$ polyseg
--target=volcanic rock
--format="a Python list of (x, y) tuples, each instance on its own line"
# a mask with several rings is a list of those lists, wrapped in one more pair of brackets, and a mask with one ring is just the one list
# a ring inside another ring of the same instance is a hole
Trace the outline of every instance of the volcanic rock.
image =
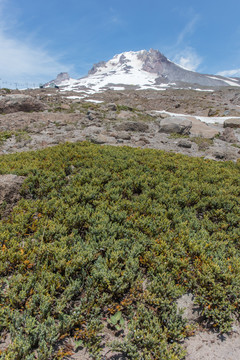
[(215, 136), (219, 134), (219, 131), (216, 129), (197, 119), (193, 117), (189, 118), (192, 122), (192, 126), (190, 131), (191, 135), (195, 136), (196, 137), (201, 137), (209, 139), (213, 139)]
[(129, 140), (131, 139), (131, 137), (129, 133), (127, 132), (121, 131), (123, 132), (117, 132), (115, 136), (114, 136), (116, 139)]
[(27, 95), (19, 94), (10, 94), (12, 95), (0, 96), (0, 113), (4, 113), (4, 114), (17, 112), (21, 111), (26, 112), (38, 111), (42, 111), (46, 109), (46, 106), (40, 101), (31, 96)]
[(147, 124), (140, 122), (126, 122), (117, 126), (116, 129), (122, 131), (126, 131), (143, 132), (147, 132), (149, 130), (149, 126)]
[(107, 106), (108, 109), (112, 111), (117, 111), (117, 105), (114, 103), (109, 103)]
[(182, 134), (186, 135), (190, 133), (190, 130), (192, 126), (192, 121), (191, 121), (186, 118), (182, 117), (176, 117), (178, 116), (174, 117), (169, 117), (161, 120), (159, 126), (160, 126), (159, 131), (159, 132), (168, 133), (175, 133)]
[(230, 118), (232, 119), (228, 119), (224, 121), (224, 127), (236, 128), (240, 128), (240, 119)]
[(218, 112), (216, 109), (209, 109), (208, 113), (208, 117), (217, 116)]
[(192, 146), (191, 142), (188, 141), (184, 139), (183, 139), (179, 140), (179, 141), (177, 145), (180, 147), (187, 148), (191, 148)]
[(238, 140), (236, 136), (235, 135), (233, 128), (229, 127), (228, 127), (226, 128), (225, 128), (223, 132), (219, 137), (221, 140), (231, 143), (235, 143), (239, 141)]

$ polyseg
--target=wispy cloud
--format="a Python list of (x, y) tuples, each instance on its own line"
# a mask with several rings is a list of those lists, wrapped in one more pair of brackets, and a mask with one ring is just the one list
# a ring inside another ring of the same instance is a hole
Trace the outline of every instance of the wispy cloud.
[(118, 12), (112, 7), (109, 10), (109, 16), (107, 20), (107, 22), (108, 22), (112, 25), (122, 25), (122, 20)]
[(197, 70), (202, 62), (202, 57), (198, 55), (196, 51), (191, 45), (191, 36), (195, 31), (200, 18), (200, 15), (194, 12), (193, 9), (188, 9), (188, 12), (186, 9), (186, 13), (189, 18), (182, 30), (177, 34), (176, 41), (173, 46), (170, 47), (167, 51), (168, 55), (173, 61), (186, 69), (193, 71)]
[(43, 47), (37, 45), (26, 41), (26, 39), (20, 40), (9, 34), (13, 34), (14, 26), (18, 26), (16, 21), (6, 22), (5, 11), (5, 5), (7, 4), (7, 0), (0, 0), (0, 44), (1, 48), (0, 65), (0, 77), (2, 81), (17, 82), (30, 82), (28, 81), (36, 82), (40, 82), (51, 78), (61, 71), (70, 71), (69, 67), (64, 65), (54, 57)]
[(217, 75), (225, 76), (240, 77), (240, 69), (233, 69), (231, 70), (225, 70), (217, 73)]
[(186, 38), (190, 35), (193, 34), (194, 31), (197, 23), (200, 18), (201, 17), (197, 14), (195, 14), (191, 19), (191, 20), (187, 22), (187, 23), (180, 33), (178, 35), (176, 46), (177, 46), (183, 43)]
[(173, 59), (174, 62), (187, 69), (192, 71), (196, 71), (201, 63), (202, 63), (202, 59), (196, 52), (193, 48), (189, 47), (186, 48), (178, 52), (177, 53)]

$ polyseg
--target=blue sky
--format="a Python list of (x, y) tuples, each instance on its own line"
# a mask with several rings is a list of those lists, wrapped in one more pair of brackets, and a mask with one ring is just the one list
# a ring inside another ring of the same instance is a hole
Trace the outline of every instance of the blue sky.
[(72, 77), (78, 78), (85, 75), (94, 63), (112, 58), (115, 54), (131, 50), (136, 51), (144, 49), (158, 49), (171, 60), (191, 69), (204, 73), (216, 74), (220, 72), (226, 75), (240, 76), (240, 0), (220, 0), (216, 1), (206, 0), (197, 1), (179, 0), (164, 1), (158, 0), (85, 0), (0, 0), (0, 86), (14, 86), (15, 83), (33, 85), (53, 79), (60, 71), (68, 71)]

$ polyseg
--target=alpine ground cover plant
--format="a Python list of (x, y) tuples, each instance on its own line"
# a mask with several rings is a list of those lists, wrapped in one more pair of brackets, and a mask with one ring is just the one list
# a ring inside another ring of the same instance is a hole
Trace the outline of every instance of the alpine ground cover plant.
[(68, 337), (75, 338), (76, 344), (87, 348), (93, 359), (101, 359), (101, 333), (105, 321), (116, 330), (127, 327), (128, 333), (123, 342), (111, 344), (113, 348), (125, 354), (128, 359), (184, 359), (184, 352), (178, 342), (192, 333), (192, 329), (177, 310), (176, 301), (181, 295), (190, 292), (194, 294), (196, 303), (200, 305), (203, 325), (224, 332), (230, 331), (233, 318), (239, 319), (240, 297), (240, 227), (240, 163), (216, 162), (153, 150), (145, 150), (122, 147), (99, 146), (87, 143), (62, 145), (35, 152), (0, 156), (0, 174), (12, 173), (27, 176), (22, 188), (22, 198), (9, 217), (0, 221), (0, 333), (10, 333), (12, 341), (8, 348), (1, 353), (1, 358), (6, 360), (59, 359), (67, 358), (71, 353), (64, 342)]

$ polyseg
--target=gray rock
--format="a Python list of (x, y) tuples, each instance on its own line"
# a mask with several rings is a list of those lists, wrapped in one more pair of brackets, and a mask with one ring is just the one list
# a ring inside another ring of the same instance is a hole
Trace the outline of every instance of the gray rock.
[(182, 295), (177, 301), (177, 310), (179, 314), (181, 310), (182, 312), (183, 310), (183, 317), (187, 319), (189, 323), (193, 323), (199, 320), (201, 311), (200, 307), (195, 304), (194, 303), (194, 295), (190, 293), (189, 293)]
[(63, 110), (70, 110), (71, 109), (70, 105), (66, 104), (61, 104), (60, 109)]
[(109, 103), (108, 105), (107, 103), (107, 108), (112, 111), (117, 111), (117, 105), (114, 103)]
[(159, 126), (159, 132), (168, 133), (173, 133), (184, 134), (186, 135), (190, 133), (190, 130), (192, 126), (192, 121), (191, 121), (186, 118), (182, 117), (176, 117), (170, 117), (163, 119), (161, 119)]
[(95, 126), (88, 126), (90, 127), (86, 127), (83, 131), (82, 134), (86, 136), (89, 136), (93, 134), (98, 134), (102, 131), (101, 130), (99, 127)]
[(111, 138), (110, 137), (103, 134), (94, 134), (96, 135), (92, 135), (87, 139), (90, 141), (95, 144), (101, 144), (110, 143), (114, 143), (116, 142), (115, 139)]
[(126, 140), (130, 140), (131, 138), (130, 134), (127, 132), (118, 132), (114, 137), (118, 139)]
[(236, 155), (237, 149), (229, 147), (222, 148), (218, 147), (220, 148), (211, 148), (209, 154), (218, 160), (223, 160), (227, 161), (228, 160), (232, 160), (236, 158)]
[(90, 121), (91, 119), (91, 121), (96, 119), (97, 117), (98, 116), (96, 111), (90, 110), (87, 112), (87, 116)]
[(238, 118), (230, 118), (232, 119), (228, 119), (224, 121), (224, 127), (236, 128), (240, 128), (240, 118), (236, 119)]
[(214, 158), (215, 156), (217, 160), (218, 159), (222, 160), (226, 158), (226, 153), (224, 151), (220, 150), (217, 150), (213, 152)]
[(122, 131), (126, 131), (143, 132), (147, 132), (149, 130), (149, 126), (147, 124), (140, 122), (126, 122), (117, 126), (116, 129)]
[(5, 114), (17, 112), (21, 111), (26, 112), (38, 111), (42, 111), (46, 109), (46, 106), (40, 101), (31, 96), (27, 95), (17, 94), (10, 94), (12, 95), (0, 96), (0, 113), (5, 113)]
[(91, 142), (95, 144), (103, 144), (107, 142), (107, 139), (106, 141), (105, 137), (93, 135), (91, 136), (90, 137), (89, 135), (88, 140)]
[(140, 137), (139, 140), (140, 141), (146, 144), (150, 144), (150, 141), (145, 137)]
[(142, 147), (146, 145), (146, 142), (144, 141), (139, 140), (135, 142), (135, 145), (139, 147)]
[(192, 147), (192, 143), (187, 140), (183, 139), (179, 140), (179, 141), (177, 145), (180, 147), (186, 148), (190, 148)]
[(110, 112), (107, 112), (106, 116), (106, 120), (116, 120), (117, 117), (116, 112), (112, 111), (108, 111)]
[(223, 132), (219, 137), (219, 139), (220, 139), (227, 142), (231, 143), (235, 143), (239, 141), (238, 140), (236, 136), (235, 135), (233, 128), (229, 127), (228, 127), (226, 128), (225, 128)]
[(213, 139), (215, 136), (219, 134), (219, 131), (211, 126), (193, 117), (191, 117), (192, 125), (190, 132), (191, 134), (192, 135), (196, 137), (201, 137), (209, 139)]
[(219, 112), (215, 109), (209, 109), (208, 113), (208, 117), (216, 116), (218, 113)]

